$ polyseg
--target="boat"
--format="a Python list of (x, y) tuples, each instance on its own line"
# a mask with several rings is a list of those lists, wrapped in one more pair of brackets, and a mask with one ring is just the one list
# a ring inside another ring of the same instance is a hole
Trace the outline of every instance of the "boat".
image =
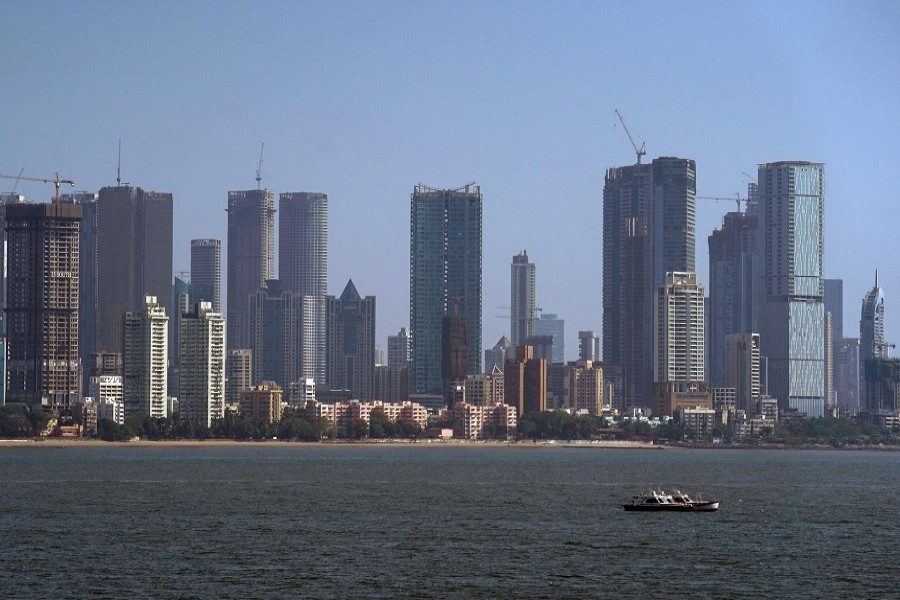
[(710, 512), (718, 510), (720, 502), (718, 500), (710, 501), (703, 500), (701, 495), (696, 500), (692, 499), (688, 494), (675, 490), (672, 495), (675, 501), (690, 504), (693, 508), (694, 511), (705, 511)]
[(682, 512), (709, 512), (718, 510), (719, 501), (694, 500), (687, 495), (676, 490), (675, 494), (670, 494), (661, 490), (651, 490), (647, 493), (633, 496), (631, 503), (622, 505), (625, 511), (659, 511)]

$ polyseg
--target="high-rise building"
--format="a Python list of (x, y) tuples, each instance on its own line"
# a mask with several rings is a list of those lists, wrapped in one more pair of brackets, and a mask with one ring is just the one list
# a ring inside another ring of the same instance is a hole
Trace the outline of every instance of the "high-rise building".
[(388, 337), (388, 366), (408, 366), (410, 355), (410, 337), (408, 331), (405, 327), (401, 327), (397, 335)]
[(492, 373), (495, 366), (503, 370), (507, 359), (512, 358), (515, 352), (515, 348), (511, 344), (510, 339), (503, 335), (492, 348), (484, 351), (485, 359), (484, 363), (485, 369), (485, 373)]
[(579, 331), (579, 359), (584, 360), (599, 361), (600, 357), (599, 350), (599, 337), (595, 331), (590, 330)]
[(516, 357), (507, 361), (504, 370), (504, 387), (506, 404), (516, 407), (519, 418), (531, 412), (541, 412), (547, 410), (547, 361), (543, 359), (534, 359), (532, 346), (521, 346), (516, 349)]
[(694, 160), (665, 157), (654, 160), (652, 164), (639, 164), (607, 170), (603, 195), (603, 356), (605, 366), (622, 367), (622, 398), (616, 400), (625, 410), (635, 405), (648, 407), (654, 405), (653, 382), (653, 313), (657, 287), (664, 285), (667, 272), (695, 272), (695, 214), (696, 166)]
[(263, 381), (252, 388), (241, 393), (240, 408), (240, 414), (247, 419), (269, 423), (274, 423), (280, 420), (282, 412), (283, 391), (276, 383), (269, 381)]
[[(95, 351), (121, 353), (123, 340), (123, 316), (127, 311), (138, 312), (144, 311), (145, 296), (155, 296), (166, 314), (172, 314), (173, 197), (171, 193), (154, 192), (123, 185), (101, 188), (97, 202), (97, 310), (96, 315), (97, 335)], [(170, 359), (176, 354), (173, 346), (166, 351)]]
[(275, 277), (275, 256), (275, 209), (274, 194), (266, 190), (250, 190), (246, 191), (229, 191), (228, 197), (227, 280), (227, 349), (250, 348), (249, 317), (250, 297), (266, 286), (266, 281)]
[(559, 318), (557, 314), (547, 313), (543, 313), (540, 318), (535, 322), (534, 329), (534, 335), (539, 336), (552, 336), (552, 349), (551, 356), (547, 358), (549, 363), (561, 364), (565, 362), (564, 352), (565, 348), (565, 324), (564, 320)]
[(88, 395), (100, 404), (110, 402), (122, 404), (124, 403), (123, 377), (118, 375), (89, 376)]
[(874, 287), (863, 297), (860, 321), (860, 370), (862, 378), (860, 383), (861, 405), (869, 409), (872, 405), (867, 396), (870, 386), (867, 385), (865, 378), (870, 371), (867, 366), (869, 360), (885, 357), (885, 339), (884, 335), (885, 317), (884, 295), (879, 285), (878, 274), (876, 270)]
[(297, 192), (279, 194), (279, 278), (285, 291), (310, 298), (307, 303), (311, 309), (304, 313), (304, 344), (315, 351), (311, 358), (314, 362), (307, 361), (305, 368), (311, 368), (313, 377), (318, 385), (326, 387), (326, 312), (327, 280), (328, 202), (326, 194), (318, 193)]
[(535, 334), (535, 323), (537, 311), (536, 292), (536, 265), (528, 260), (527, 251), (523, 250), (520, 254), (513, 256), (511, 266), (511, 332), (510, 339), (514, 347), (524, 345), (527, 338)]
[(824, 337), (823, 272), (824, 236), (823, 223), (824, 201), (824, 165), (810, 162), (776, 162), (759, 165), (758, 174), (760, 213), (759, 240), (759, 258), (762, 266), (759, 290), (762, 310), (760, 315), (761, 352), (768, 360), (767, 374), (769, 394), (778, 399), (780, 409), (794, 408), (811, 417), (824, 416)]
[(211, 303), (213, 312), (221, 313), (221, 240), (215, 239), (193, 239), (191, 243), (191, 259), (190, 288), (191, 302), (194, 303), (203, 301)]
[(374, 349), (374, 362), (376, 366), (386, 365), (386, 361), (384, 348), (379, 344), (375, 342)]
[(866, 411), (870, 418), (875, 418), (876, 422), (878, 416), (890, 415), (896, 418), (900, 413), (900, 359), (887, 358), (884, 354), (865, 360)]
[(457, 314), (454, 307), (454, 314), (445, 315), (442, 319), (441, 338), (441, 373), (444, 397), (452, 409), (454, 398), (451, 392), (454, 386), (462, 386), (468, 374), (469, 338), (468, 322), (464, 315)]
[(732, 334), (759, 331), (754, 298), (756, 253), (758, 224), (758, 216), (754, 213), (729, 212), (724, 216), (722, 229), (715, 229), (708, 238), (709, 250), (709, 298), (708, 325), (708, 377), (713, 386), (723, 387), (725, 378), (725, 339)]
[(79, 399), (81, 392), (81, 374), (78, 339), (79, 281), (79, 227), (82, 211), (79, 205), (55, 204), (6, 204), (7, 266), (7, 324), (8, 358), (6, 376), (7, 402), (22, 403), (49, 411), (68, 411)]
[(168, 416), (168, 399), (167, 395), (168, 379), (167, 361), (168, 319), (164, 308), (154, 296), (146, 296), (143, 311), (127, 311), (123, 318), (123, 372), (125, 416), (137, 416), (164, 417)]
[[(175, 276), (173, 287), (173, 305), (174, 309), (169, 322), (170, 337), (176, 349), (180, 349), (180, 327), (182, 315), (190, 311), (193, 300), (191, 293), (191, 284), (178, 276)], [(177, 369), (181, 353), (177, 352), (170, 362), (170, 367)]]
[(181, 316), (179, 375), (180, 379), (179, 392), (179, 411), (182, 419), (195, 421), (210, 427), (213, 421), (224, 417), (225, 399), (225, 323), (222, 314), (213, 310), (211, 302), (201, 301), (194, 303), (193, 309)]
[(375, 371), (375, 378), (374, 399), (384, 402), (397, 403), (407, 401), (409, 397), (408, 374), (408, 365), (398, 365), (376, 366)]
[(826, 347), (831, 347), (831, 352), (825, 354), (825, 380), (824, 385), (826, 396), (826, 405), (832, 409), (837, 407), (838, 399), (837, 367), (839, 346), (843, 338), (843, 279), (824, 279), (824, 309), (826, 318), (830, 312), (830, 320), (826, 325), (825, 335)]
[(655, 381), (659, 383), (673, 381), (685, 382), (705, 380), (705, 342), (704, 293), (703, 286), (699, 284), (695, 273), (669, 272), (664, 285), (660, 286), (657, 291), (656, 326), (654, 345), (656, 349), (655, 371)]
[(7, 258), (8, 250), (6, 230), (6, 206), (12, 204), (26, 204), (26, 196), (14, 193), (2, 193), (0, 196), (0, 254), (0, 269), (0, 301), (0, 320), (0, 335), (6, 335), (6, 323), (7, 279)]
[(313, 378), (314, 349), (307, 346), (309, 338), (304, 330), (304, 313), (311, 308), (313, 298), (289, 292), (282, 287), (280, 280), (268, 280), (266, 286), (250, 297), (249, 318), (253, 373), (252, 382), (273, 381), (283, 389), (289, 388), (291, 383), (307, 377)]
[(760, 367), (760, 336), (756, 333), (733, 333), (726, 336), (724, 351), (724, 387), (735, 389), (735, 408), (750, 413), (755, 413), (756, 400), (761, 396)]
[(366, 401), (373, 400), (375, 364), (374, 354), (376, 318), (376, 298), (372, 296), (361, 297), (352, 281), (349, 280), (339, 299), (332, 296), (327, 296), (326, 339), (326, 387), (330, 390), (349, 390), (355, 399)]
[(249, 349), (232, 349), (227, 351), (225, 370), (226, 368), (226, 378), (225, 387), (226, 403), (228, 407), (234, 410), (239, 405), (241, 392), (252, 388), (252, 351)]
[(828, 311), (824, 311), (824, 322), (823, 339), (824, 337), (823, 356), (824, 359), (823, 368), (824, 377), (823, 384), (825, 408), (829, 415), (834, 415), (837, 407), (834, 385), (834, 344), (833, 335), (832, 314)]
[(599, 364), (591, 360), (580, 360), (567, 370), (569, 381), (568, 385), (569, 401), (569, 406), (577, 411), (586, 410), (589, 414), (597, 416), (602, 415), (604, 402), (603, 391), (604, 387), (603, 370)]
[(836, 343), (835, 362), (834, 366), (835, 372), (835, 393), (838, 410), (845, 414), (854, 415), (862, 408), (860, 385), (863, 377), (860, 366), (860, 345), (859, 338), (845, 338)]
[(97, 238), (98, 232), (97, 193), (89, 192), (78, 192), (60, 195), (60, 203), (76, 204), (81, 206), (82, 218), (80, 223), (79, 244), (79, 357), (81, 361), (83, 385), (86, 385), (88, 379), (87, 368), (90, 363), (90, 358), (96, 346), (97, 324)]
[(410, 244), (410, 305), (411, 359), (410, 387), (417, 393), (442, 393), (441, 364), (441, 321), (450, 312), (451, 302), (459, 302), (459, 314), (467, 318), (469, 341), (467, 373), (479, 373), (481, 368), (482, 316), (482, 195), (479, 186), (472, 184), (456, 189), (435, 189), (418, 184), (411, 195)]

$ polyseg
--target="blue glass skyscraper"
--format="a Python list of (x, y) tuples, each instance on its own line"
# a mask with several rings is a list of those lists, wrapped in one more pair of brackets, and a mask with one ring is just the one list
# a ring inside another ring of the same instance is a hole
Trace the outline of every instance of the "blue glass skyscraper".
[(824, 291), (823, 268), (824, 240), (824, 164), (790, 161), (759, 164), (758, 175), (760, 209), (759, 248), (762, 267), (762, 280), (760, 288), (762, 354), (768, 358), (769, 393), (778, 399), (780, 409), (795, 408), (811, 417), (824, 416)]
[(471, 184), (455, 189), (435, 189), (419, 184), (411, 195), (410, 230), (410, 315), (411, 355), (410, 388), (417, 393), (442, 393), (441, 346), (442, 319), (453, 305), (458, 305), (458, 314), (466, 318), (470, 343), (468, 350), (468, 373), (481, 373), (482, 313), (482, 197), (479, 186)]

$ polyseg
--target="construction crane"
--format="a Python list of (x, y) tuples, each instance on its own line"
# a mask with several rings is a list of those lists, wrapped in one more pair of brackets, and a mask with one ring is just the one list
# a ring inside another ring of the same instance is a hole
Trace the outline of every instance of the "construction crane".
[(696, 196), (695, 199), (700, 200), (730, 201), (736, 202), (737, 206), (737, 212), (741, 212), (741, 202), (748, 203), (748, 199), (741, 197), (739, 193), (735, 193), (734, 197), (720, 196)]
[(32, 181), (44, 183), (55, 183), (55, 192), (54, 201), (59, 204), (60, 184), (68, 184), (74, 187), (75, 183), (73, 180), (60, 178), (57, 172), (53, 178), (22, 177), (21, 173), (17, 176), (13, 176), (0, 174), (0, 178), (10, 179), (19, 180)]
[(14, 185), (10, 194), (14, 195), (18, 185), (19, 181), (21, 178), (24, 171), (25, 167), (22, 167), (17, 177)]
[(637, 160), (637, 164), (641, 164), (641, 157), (646, 155), (645, 147), (645, 143), (644, 141), (639, 149), (626, 125), (622, 116), (616, 108), (614, 111), (619, 119), (636, 153)]
[(258, 189), (259, 191), (261, 188), (261, 169), (263, 158), (264, 143), (265, 142), (261, 143), (261, 147), (259, 161), (255, 179), (257, 183)]

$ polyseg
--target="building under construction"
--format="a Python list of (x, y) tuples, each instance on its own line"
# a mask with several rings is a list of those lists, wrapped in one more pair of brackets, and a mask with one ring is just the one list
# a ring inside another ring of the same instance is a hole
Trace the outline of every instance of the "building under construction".
[(8, 253), (7, 329), (8, 347), (7, 402), (20, 403), (54, 412), (66, 412), (79, 398), (81, 373), (78, 348), (79, 275), (79, 227), (82, 211), (79, 205), (54, 203), (50, 204), (11, 204), (6, 206), (6, 226)]

